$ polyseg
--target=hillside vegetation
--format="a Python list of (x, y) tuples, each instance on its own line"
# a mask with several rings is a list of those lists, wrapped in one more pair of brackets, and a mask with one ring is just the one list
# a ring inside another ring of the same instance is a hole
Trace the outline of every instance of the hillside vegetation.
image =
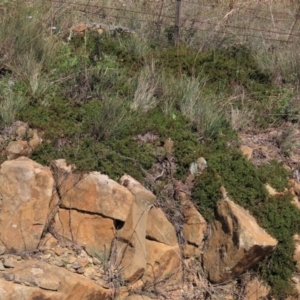
[[(112, 19), (104, 13), (99, 17), (74, 11), (68, 4), (45, 1), (1, 1), (0, 6), (1, 13), (0, 30), (0, 131), (5, 138), (9, 128), (16, 119), (27, 122), (31, 128), (37, 128), (44, 142), (30, 157), (46, 166), (53, 159), (64, 158), (70, 163), (75, 163), (79, 172), (97, 170), (117, 180), (126, 172), (141, 182), (155, 193), (161, 206), (167, 211), (171, 222), (181, 222), (176, 213), (175, 181), (180, 181), (184, 183), (189, 173), (190, 164), (202, 156), (207, 160), (208, 167), (202, 175), (196, 179), (191, 191), (193, 201), (207, 220), (213, 220), (215, 204), (220, 197), (220, 186), (224, 185), (234, 201), (249, 210), (266, 230), (278, 240), (279, 244), (273, 256), (259, 265), (256, 270), (271, 287), (273, 295), (279, 299), (291, 292), (290, 279), (295, 267), (292, 257), (294, 249), (293, 235), (300, 232), (300, 213), (291, 202), (291, 195), (287, 194), (279, 198), (269, 196), (264, 186), (267, 182), (279, 191), (283, 191), (288, 185), (288, 177), (292, 175), (278, 162), (270, 160), (255, 166), (241, 154), (239, 136), (240, 132), (258, 132), (271, 127), (275, 129), (285, 125), (288, 129), (285, 137), (278, 144), (282, 156), (288, 159), (297, 145), (292, 132), (299, 127), (300, 108), (299, 95), (300, 65), (298, 46), (299, 40), (292, 36), (291, 42), (245, 37), (246, 33), (238, 35), (227, 35), (223, 31), (209, 34), (196, 28), (182, 29), (180, 45), (174, 46), (174, 26), (144, 25), (132, 12), (128, 19)], [(78, 21), (93, 21), (97, 20), (102, 23), (122, 25), (134, 30), (135, 34), (85, 32), (82, 36), (74, 34), (69, 40), (69, 28)], [(223, 18), (230, 4), (223, 1), (215, 1), (214, 19)], [(286, 3), (272, 1), (272, 11), (289, 11), (292, 15), (298, 7), (291, 2), (286, 9)], [(174, 147), (170, 153), (162, 146), (169, 137), (174, 143)], [(139, 3), (140, 9), (149, 9), (150, 3)], [(0, 146), (3, 150), (10, 141), (7, 137)], [(156, 181), (163, 167), (167, 165), (164, 174)], [(235, 22), (247, 21), (242, 15)], [(182, 13), (188, 15), (189, 10), (186, 6)], [(170, 201), (175, 204), (173, 208), (166, 206)], [(257, 4), (253, 9), (263, 9)], [(248, 2), (240, 2), (245, 8)]]

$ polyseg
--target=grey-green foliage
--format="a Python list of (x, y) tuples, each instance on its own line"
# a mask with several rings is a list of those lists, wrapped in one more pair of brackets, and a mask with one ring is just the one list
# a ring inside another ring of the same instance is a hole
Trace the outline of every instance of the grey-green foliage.
[(0, 108), (1, 106), (0, 113), (0, 127), (4, 127), (9, 126), (15, 121), (16, 114), (28, 103), (28, 100), (19, 92), (14, 91), (10, 86), (9, 87), (10, 82), (5, 81), (0, 83)]

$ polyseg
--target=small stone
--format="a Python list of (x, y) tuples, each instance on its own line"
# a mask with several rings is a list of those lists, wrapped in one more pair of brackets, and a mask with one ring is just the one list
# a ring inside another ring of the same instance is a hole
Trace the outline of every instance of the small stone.
[(1, 260), (0, 262), (0, 271), (4, 271), (5, 269), (3, 264)]
[[(88, 267), (84, 269), (84, 276), (89, 278), (92, 279), (95, 274), (95, 271), (93, 267)], [(98, 275), (97, 280), (99, 277)]]
[(62, 261), (58, 260), (52, 260), (51, 259), (50, 264), (55, 266), (62, 267), (64, 266), (64, 263)]
[(85, 267), (90, 263), (88, 259), (86, 258), (79, 258), (78, 261), (82, 267)]
[(72, 268), (77, 269), (81, 268), (82, 266), (79, 261), (74, 261), (76, 262), (72, 263)]
[(5, 253), (6, 247), (4, 246), (0, 246), (0, 255), (3, 255)]
[(35, 281), (37, 285), (38, 286), (42, 289), (54, 291), (57, 291), (60, 285), (60, 283), (56, 278), (52, 278), (48, 276), (45, 278), (37, 278)]
[(72, 264), (68, 264), (66, 268), (68, 269), (66, 270), (69, 270), (71, 272), (76, 273), (76, 270), (70, 265)]
[(48, 260), (51, 256), (50, 252), (49, 254), (45, 254), (40, 256), (41, 259), (44, 260)]
[(56, 247), (54, 250), (55, 254), (59, 256), (60, 256), (64, 253), (66, 252), (65, 248)]
[(4, 267), (9, 268), (14, 268), (14, 262), (12, 258), (4, 258), (3, 263)]
[(77, 273), (82, 274), (84, 274), (85, 270), (85, 268), (83, 267), (81, 267), (77, 269)]
[(104, 280), (103, 279), (99, 279), (96, 281), (96, 285), (97, 284), (105, 288), (109, 288), (109, 284)]
[(93, 257), (93, 264), (98, 265), (102, 265), (101, 261), (97, 258), (95, 257)]
[(14, 281), (15, 277), (15, 275), (10, 273), (3, 273), (3, 276), (2, 276), (5, 280), (10, 281)]
[(75, 256), (70, 256), (68, 257), (67, 257), (66, 261), (70, 264), (74, 263), (77, 259)]
[(51, 254), (49, 255), (53, 256), (55, 255), (54, 251), (50, 249), (47, 249), (43, 252), (45, 256), (46, 255)]

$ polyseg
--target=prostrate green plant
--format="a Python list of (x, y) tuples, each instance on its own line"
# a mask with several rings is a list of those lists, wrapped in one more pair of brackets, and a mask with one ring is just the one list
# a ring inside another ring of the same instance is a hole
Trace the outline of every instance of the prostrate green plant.
[(211, 153), (207, 152), (205, 157), (208, 163), (206, 171), (197, 180), (193, 192), (193, 198), (205, 218), (211, 221), (214, 219), (214, 210), (216, 202), (221, 199), (220, 190), (221, 185), (225, 186), (230, 199), (248, 210), (257, 219), (258, 223), (277, 239), (279, 243), (273, 255), (260, 264), (259, 268), (264, 280), (270, 284), (272, 288), (272, 292), (277, 298), (285, 297), (291, 292), (290, 279), (295, 267), (293, 260), (293, 254), (294, 248), (293, 235), (300, 230), (300, 211), (291, 202), (292, 196), (288, 193), (282, 196), (271, 197), (267, 194), (264, 184), (268, 183), (273, 187), (279, 191), (283, 191), (288, 185), (288, 173), (281, 163), (273, 161), (268, 164), (264, 164), (257, 168), (242, 155), (239, 151), (229, 147), (225, 143), (215, 148), (211, 148)]

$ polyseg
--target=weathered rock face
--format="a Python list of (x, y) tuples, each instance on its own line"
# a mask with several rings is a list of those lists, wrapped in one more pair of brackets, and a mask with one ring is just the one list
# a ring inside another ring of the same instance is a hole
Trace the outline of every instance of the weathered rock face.
[(134, 195), (134, 201), (131, 207), (130, 213), (125, 221), (125, 225), (118, 233), (115, 255), (115, 260), (118, 265), (120, 265), (123, 270), (122, 275), (124, 280), (130, 283), (135, 282), (142, 277), (145, 271), (147, 262), (146, 257), (146, 233), (148, 212), (154, 203), (156, 198), (151, 192), (147, 190), (137, 181), (128, 175), (124, 175), (121, 179), (122, 184), (127, 187), (130, 192)]
[(10, 141), (5, 150), (7, 158), (10, 160), (22, 156), (27, 156), (33, 151), (40, 145), (42, 141), (38, 134), (37, 130), (33, 130), (29, 128), (28, 124), (20, 121), (15, 121), (7, 130), (7, 134)]
[(182, 263), (181, 252), (178, 244), (171, 246), (162, 244), (154, 241), (146, 240), (146, 247), (147, 267), (144, 275), (141, 279), (145, 282), (157, 282), (163, 279), (170, 278), (174, 281), (181, 281), (183, 274), (182, 267)]
[(46, 222), (49, 204), (53, 194), (54, 186), (54, 180), (48, 167), (44, 167), (26, 157), (21, 157), (15, 160), (5, 162), (1, 165), (0, 172), (0, 198), (1, 202), (0, 211), (0, 226), (1, 240), (0, 244), (4, 244), (8, 251), (15, 251), (19, 252), (27, 250), (35, 250), (37, 247)]
[(148, 215), (146, 233), (146, 237), (150, 239), (150, 240), (154, 240), (168, 245), (174, 245), (178, 242), (177, 239), (176, 232), (174, 227), (167, 219), (165, 215), (161, 209), (160, 208), (152, 207)]
[(31, 149), (29, 146), (27, 141), (11, 141), (8, 145), (6, 149), (7, 158), (11, 160), (12, 159), (14, 159), (20, 156), (26, 156), (30, 154), (32, 150)]
[(61, 207), (70, 209), (74, 209), (85, 212), (97, 214), (117, 220), (125, 221), (129, 213), (133, 200), (133, 195), (124, 187), (112, 180), (106, 175), (101, 174), (98, 172), (92, 172), (86, 175), (70, 174), (59, 186), (59, 190), (61, 197)]
[(33, 300), (40, 299), (63, 300), (71, 299), (74, 300), (101, 300), (110, 299), (110, 290), (104, 288), (96, 284), (92, 281), (77, 274), (75, 274), (63, 268), (58, 267), (36, 260), (29, 260), (25, 261), (16, 262), (14, 269), (4, 271), (0, 273), (0, 295), (1, 300)]
[(266, 299), (270, 292), (270, 287), (265, 284), (263, 284), (258, 278), (254, 278), (249, 282), (248, 282), (245, 288), (245, 298), (248, 300)]
[(183, 229), (182, 233), (188, 243), (191, 245), (198, 247), (200, 246), (204, 238), (207, 227), (207, 223), (200, 213), (197, 210), (191, 201), (185, 201), (182, 205), (181, 211), (185, 219), (184, 221)]
[(203, 260), (205, 271), (212, 282), (219, 283), (236, 277), (265, 257), (272, 251), (277, 244), (276, 240), (266, 233), (263, 229), (259, 227), (256, 221), (246, 210), (229, 200), (219, 201), (217, 206), (216, 219), (212, 227), (211, 237), (208, 242), (204, 251)]
[(114, 237), (115, 233), (114, 221), (110, 218), (106, 218), (96, 214), (89, 214), (73, 210), (59, 209), (59, 210), (55, 217), (55, 221), (53, 227), (61, 238), (61, 242), (67, 245), (71, 241), (79, 246), (83, 246), (91, 253), (96, 253), (107, 256), (110, 254), (111, 243)]

